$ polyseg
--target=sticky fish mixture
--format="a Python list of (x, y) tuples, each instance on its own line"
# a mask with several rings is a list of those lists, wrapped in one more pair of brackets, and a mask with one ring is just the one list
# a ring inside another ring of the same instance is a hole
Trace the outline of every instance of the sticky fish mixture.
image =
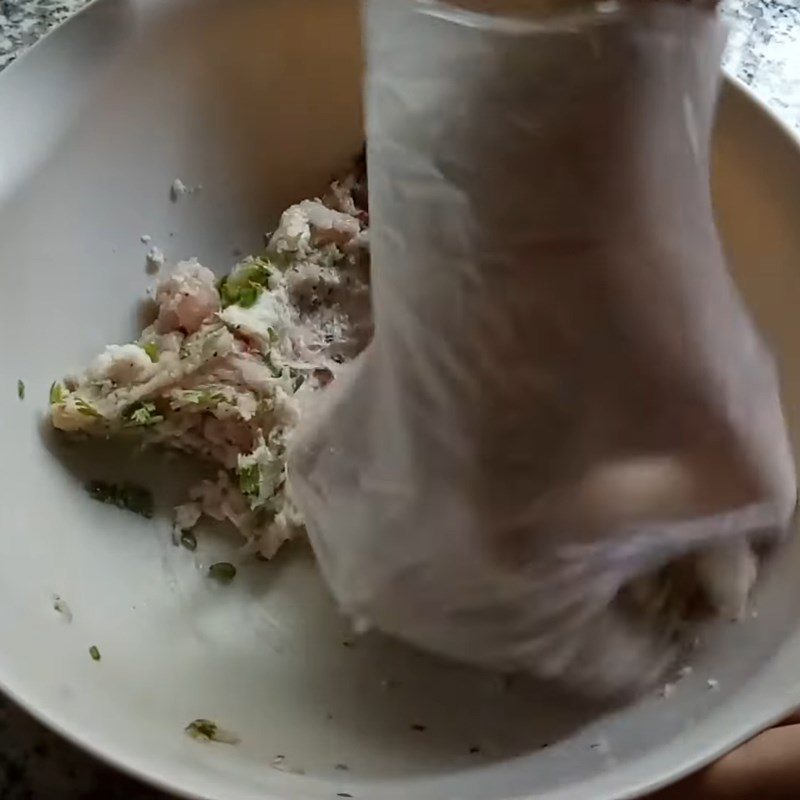
[(270, 559), (282, 544), (303, 532), (303, 521), (288, 492), (286, 480), (286, 445), (305, 407), (345, 364), (363, 350), (370, 338), (368, 221), (364, 161), (345, 177), (332, 183), (324, 197), (301, 202), (285, 210), (262, 255), (244, 260), (219, 282), (212, 271), (194, 260), (179, 263), (158, 281), (154, 291), (153, 320), (135, 342), (107, 346), (80, 376), (53, 383), (50, 394), (50, 417), (55, 428), (75, 437), (124, 438), (134, 444), (160, 446), (194, 455), (218, 467), (217, 479), (201, 481), (175, 511), (175, 527), (180, 532), (190, 531), (204, 516), (232, 523), (246, 539), (246, 549)]

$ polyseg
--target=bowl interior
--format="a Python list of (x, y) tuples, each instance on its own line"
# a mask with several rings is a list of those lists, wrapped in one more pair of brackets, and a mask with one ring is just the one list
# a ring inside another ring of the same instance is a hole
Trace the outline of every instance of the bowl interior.
[[(138, 304), (149, 284), (140, 236), (147, 233), (172, 261), (193, 256), (222, 273), (240, 253), (259, 250), (261, 236), (287, 204), (318, 192), (361, 145), (359, 28), (356, 3), (349, 0), (100, 0), (12, 67), (0, 81), (0, 310), (5, 337), (0, 352), (2, 442), (0, 472), (3, 507), (0, 571), (0, 683), (43, 719), (110, 759), (180, 793), (211, 798), (331, 798), (340, 793), (375, 800), (479, 800), (525, 797), (598, 800), (632, 795), (717, 753), (800, 701), (799, 549), (793, 541), (770, 567), (758, 598), (759, 620), (711, 627), (696, 654), (695, 669), (668, 701), (655, 695), (623, 710), (587, 708), (545, 686), (514, 682), (440, 662), (372, 635), (355, 639), (332, 607), (305, 547), (296, 545), (271, 564), (245, 563), (230, 588), (209, 584), (202, 567), (223, 556), (237, 559), (235, 538), (209, 530), (195, 553), (172, 547), (168, 511), (193, 469), (178, 460), (64, 445), (42, 425), (50, 381), (81, 365), (106, 343), (127, 341), (136, 332)], [(795, 431), (800, 430), (800, 364), (796, 312), (800, 299), (800, 153), (795, 142), (741, 89), (725, 88), (716, 141), (715, 186), (719, 219), (737, 276), (782, 361), (788, 413)], [(80, 486), (88, 476), (145, 480), (155, 491), (162, 511), (151, 522), (92, 502)], [(198, 716), (213, 719), (242, 738), (238, 746), (196, 743), (182, 732)], [(171, 203), (169, 189), (175, 177), (202, 190)], [(70, 606), (71, 622), (52, 608), (55, 593)], [(17, 378), (26, 383), (26, 400), (16, 398)], [(101, 649), (100, 663), (87, 655), (91, 644)], [(710, 676), (719, 681), (719, 691), (707, 690)]]

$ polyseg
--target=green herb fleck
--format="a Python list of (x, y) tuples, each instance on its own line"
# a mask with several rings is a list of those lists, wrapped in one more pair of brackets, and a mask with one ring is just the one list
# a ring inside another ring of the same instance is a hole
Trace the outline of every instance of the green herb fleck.
[(256, 284), (252, 283), (240, 290), (237, 303), (241, 308), (251, 308), (257, 301), (262, 288)]
[(197, 547), (197, 541), (196, 537), (192, 531), (187, 530), (181, 532), (180, 543), (183, 547), (190, 551), (195, 551)]
[(192, 738), (199, 741), (223, 743), (233, 745), (238, 744), (240, 740), (238, 736), (221, 728), (214, 722), (210, 720), (200, 718), (189, 723), (184, 729), (187, 734)]
[(147, 518), (152, 518), (154, 509), (152, 493), (144, 487), (128, 484), (117, 485), (99, 481), (92, 481), (86, 487), (91, 497), (100, 502), (117, 506), (118, 508), (131, 511)]
[(99, 650), (97, 646), (93, 645), (89, 648), (89, 653), (92, 659), (98, 663), (101, 659), (101, 655)]
[(66, 398), (68, 394), (67, 390), (58, 382), (53, 382), (50, 388), (49, 395), (49, 401), (51, 405), (56, 405), (62, 403)]
[(222, 307), (226, 308), (231, 305), (235, 304), (238, 300), (240, 290), (236, 288), (226, 279), (222, 284), (220, 288), (220, 294)]
[(156, 406), (152, 403), (139, 403), (127, 411), (125, 417), (125, 425), (131, 427), (147, 427), (155, 425), (163, 421), (164, 417), (156, 413)]
[(17, 384), (17, 395), (20, 401), (25, 399), (25, 383), (20, 379), (18, 379)]
[(222, 280), (218, 285), (220, 295), (223, 308), (233, 305), (238, 305), (244, 308), (248, 308), (255, 304), (261, 292), (270, 286), (270, 278), (275, 269), (274, 265), (263, 259), (253, 259), (236, 266), (229, 276)]
[(152, 341), (142, 345), (142, 348), (148, 356), (153, 363), (158, 363), (160, 354), (160, 349), (157, 343)]
[(179, 409), (184, 405), (196, 405), (202, 410), (208, 411), (217, 407), (219, 403), (226, 400), (226, 397), (220, 392), (207, 389), (189, 389), (173, 391), (171, 404), (173, 408)]
[(76, 409), (82, 415), (95, 418), (102, 418), (102, 416), (98, 410), (84, 399), (77, 396), (74, 401)]
[(233, 580), (237, 573), (236, 567), (232, 564), (228, 562), (217, 562), (209, 567), (208, 576), (224, 585), (230, 584)]
[(253, 464), (248, 466), (242, 467), (237, 470), (239, 488), (243, 495), (249, 499), (254, 499), (258, 497), (260, 493), (261, 483), (261, 478), (258, 464)]

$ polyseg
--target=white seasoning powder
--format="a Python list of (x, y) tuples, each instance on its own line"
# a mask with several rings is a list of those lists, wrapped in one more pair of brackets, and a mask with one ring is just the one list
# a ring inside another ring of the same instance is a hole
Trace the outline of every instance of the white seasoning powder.
[(172, 201), (176, 202), (189, 192), (188, 188), (180, 178), (176, 178), (171, 185), (170, 196)]
[(674, 683), (666, 683), (661, 689), (659, 693), (661, 697), (665, 699), (669, 699), (675, 693), (676, 687)]
[(146, 267), (148, 274), (154, 274), (158, 272), (165, 263), (165, 257), (163, 252), (156, 246), (151, 247), (146, 256)]

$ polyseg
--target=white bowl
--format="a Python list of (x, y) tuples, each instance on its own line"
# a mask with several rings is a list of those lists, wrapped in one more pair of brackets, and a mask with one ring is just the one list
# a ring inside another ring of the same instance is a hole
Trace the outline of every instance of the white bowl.
[[(0, 79), (0, 316), (3, 320), (0, 471), (3, 507), (0, 570), (0, 682), (9, 693), (46, 722), (104, 758), (179, 794), (223, 800), (327, 800), (343, 793), (370, 800), (487, 800), (506, 798), (597, 800), (635, 796), (712, 759), (800, 702), (800, 551), (795, 540), (771, 567), (758, 598), (759, 619), (712, 629), (696, 655), (695, 670), (668, 700), (653, 695), (626, 709), (601, 713), (534, 685), (505, 687), (499, 679), (435, 661), (373, 636), (344, 647), (349, 632), (332, 608), (308, 555), (300, 547), (271, 564), (250, 563), (228, 589), (211, 585), (198, 568), (232, 545), (207, 536), (195, 554), (171, 546), (167, 507), (178, 494), (175, 465), (61, 446), (42, 426), (49, 383), (67, 369), (78, 367), (105, 343), (126, 340), (136, 331), (136, 302), (148, 284), (140, 235), (149, 234), (171, 259), (194, 256), (222, 271), (234, 261), (233, 248), (254, 251), (280, 208), (315, 193), (360, 145), (360, 57), (355, 3), (343, 0), (104, 0), (93, 5), (10, 68)], [(783, 362), (788, 413), (796, 431), (800, 406), (800, 151), (795, 140), (740, 87), (726, 86), (717, 138), (715, 180), (719, 216), (739, 279)], [(152, 523), (93, 502), (80, 487), (85, 475), (140, 476), (144, 469), (165, 510)], [(209, 717), (242, 737), (239, 746), (197, 743), (182, 732), (187, 721)], [(168, 192), (175, 177), (204, 189), (173, 204)], [(57, 592), (73, 611), (71, 624), (51, 606)], [(18, 377), (28, 386), (24, 402), (15, 397)], [(89, 658), (89, 645), (99, 646), (102, 661)]]

